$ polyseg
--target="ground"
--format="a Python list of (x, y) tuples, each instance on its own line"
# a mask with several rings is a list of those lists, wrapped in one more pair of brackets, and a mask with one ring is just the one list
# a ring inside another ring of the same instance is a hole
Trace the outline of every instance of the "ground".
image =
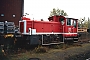
[[(40, 58), (41, 60), (78, 60), (78, 59), (73, 59), (72, 57), (74, 57), (75, 58), (77, 55), (84, 54), (90, 51), (90, 43), (85, 43), (80, 45), (80, 46), (72, 46), (67, 48), (62, 48), (62, 49), (48, 49), (48, 51), (44, 53), (35, 53), (35, 52), (32, 52), (32, 50), (31, 51), (27, 51), (23, 53), (18, 53), (18, 54), (11, 54), (11, 55), (6, 56), (7, 57), (6, 60), (28, 60), (29, 58)], [(0, 60), (3, 60), (3, 59), (0, 59)], [(87, 58), (89, 58), (88, 56)], [(5, 59), (4, 60), (5, 60)]]

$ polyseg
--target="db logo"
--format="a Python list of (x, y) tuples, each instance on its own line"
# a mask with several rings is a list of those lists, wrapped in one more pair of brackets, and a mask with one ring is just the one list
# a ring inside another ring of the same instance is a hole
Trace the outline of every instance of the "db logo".
[(71, 32), (71, 28), (68, 28), (68, 32)]

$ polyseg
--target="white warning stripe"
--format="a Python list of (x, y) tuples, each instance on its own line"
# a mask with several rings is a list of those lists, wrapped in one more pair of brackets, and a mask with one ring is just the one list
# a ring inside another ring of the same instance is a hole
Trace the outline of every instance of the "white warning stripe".
[[(41, 35), (44, 34), (42, 35), (47, 34), (78, 34), (76, 33), (32, 33), (32, 35)], [(29, 35), (29, 33), (21, 33), (24, 34)]]

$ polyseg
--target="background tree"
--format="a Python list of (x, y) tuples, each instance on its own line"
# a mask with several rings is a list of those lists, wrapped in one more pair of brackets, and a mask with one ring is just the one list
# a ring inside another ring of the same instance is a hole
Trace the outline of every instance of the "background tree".
[(83, 27), (88, 28), (88, 21), (86, 19), (83, 24), (82, 23)]
[(82, 26), (82, 22), (81, 24), (82, 19), (81, 17), (78, 21), (78, 27), (81, 28)]
[(90, 20), (88, 16), (88, 27), (90, 30)]
[(64, 10), (52, 8), (54, 9), (51, 11), (50, 12), (50, 17), (54, 15), (57, 15), (68, 16), (67, 14)]
[(84, 21), (86, 20), (85, 17), (84, 17), (81, 22), (82, 28), (86, 26), (83, 25), (85, 24)]
[(78, 21), (78, 24), (80, 28), (83, 28), (84, 26), (85, 16), (84, 18), (80, 18)]
[(85, 27), (90, 29), (90, 21), (89, 16), (87, 20), (85, 18), (83, 25)]
[(80, 18), (78, 21), (78, 27), (84, 28), (82, 27), (89, 28), (90, 28), (90, 20), (88, 16), (88, 19), (85, 19), (85, 16), (84, 18)]

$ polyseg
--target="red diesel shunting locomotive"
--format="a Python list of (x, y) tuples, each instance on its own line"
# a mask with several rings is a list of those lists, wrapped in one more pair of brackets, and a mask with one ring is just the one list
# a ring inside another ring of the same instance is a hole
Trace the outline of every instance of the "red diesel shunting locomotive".
[(49, 21), (38, 21), (32, 20), (28, 18), (23, 17), (21, 21), (19, 21), (19, 25), (20, 31), (27, 42), (27, 43), (31, 45), (36, 44), (49, 45), (54, 44), (58, 44), (70, 41), (77, 42), (78, 42), (78, 35), (77, 31), (78, 27), (77, 21), (78, 19), (71, 18), (67, 18), (63, 16), (53, 16), (48, 18)]

